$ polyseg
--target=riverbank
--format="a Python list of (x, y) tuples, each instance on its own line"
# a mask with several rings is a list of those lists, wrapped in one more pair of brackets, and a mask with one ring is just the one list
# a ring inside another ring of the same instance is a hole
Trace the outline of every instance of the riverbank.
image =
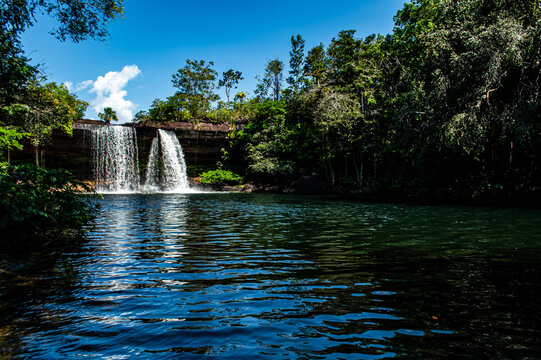
[[(202, 191), (211, 192), (250, 193), (260, 193), (294, 195), (329, 195), (337, 199), (344, 199), (357, 202), (380, 203), (396, 203), (426, 205), (480, 206), (519, 208), (541, 208), (541, 190), (533, 189), (518, 194), (494, 193), (481, 193), (464, 190), (456, 191), (449, 189), (437, 189), (432, 192), (426, 192), (414, 194), (408, 194), (402, 191), (377, 191), (369, 188), (361, 189), (346, 188), (337, 186), (333, 188), (323, 180), (313, 176), (304, 176), (295, 180), (276, 182), (251, 180), (237, 185), (216, 185), (202, 184), (199, 177), (189, 177), (188, 180), (191, 188), (195, 188)], [(97, 188), (95, 181), (82, 181), (85, 185), (93, 191)], [(82, 186), (80, 190), (84, 192)]]
[[(534, 187), (511, 188), (487, 185), (475, 188), (459, 181), (448, 187), (410, 184), (408, 188), (397, 188), (396, 184), (380, 182), (388, 178), (380, 172), (381, 181), (365, 176), (364, 183), (369, 184), (359, 188), (353, 180), (345, 175), (337, 178), (333, 186), (321, 175), (304, 175), (307, 171), (295, 170), (296, 175), (277, 177), (264, 177), (246, 176), (247, 171), (242, 155), (232, 150), (229, 137), (232, 127), (228, 124), (215, 124), (192, 121), (184, 122), (124, 124), (122, 128), (131, 128), (136, 137), (134, 153), (137, 155), (133, 162), (138, 164), (138, 179), (145, 176), (153, 140), (157, 137), (158, 132), (163, 130), (174, 133), (182, 148), (186, 163), (186, 171), (191, 185), (210, 191), (315, 195), (334, 194), (359, 201), (470, 205), (523, 207), (541, 207), (541, 189)], [(92, 120), (81, 120), (74, 125), (73, 138), (64, 132), (55, 131), (50, 144), (40, 151), (41, 161), (47, 168), (65, 168), (74, 173), (77, 179), (94, 188), (96, 146), (93, 132), (106, 126), (104, 122)], [(211, 186), (199, 183), (199, 176), (206, 171), (215, 170), (219, 165), (244, 175), (244, 183), (233, 186), (229, 185)], [(13, 162), (33, 161), (34, 150), (30, 144), (26, 144), (22, 151), (13, 152)]]

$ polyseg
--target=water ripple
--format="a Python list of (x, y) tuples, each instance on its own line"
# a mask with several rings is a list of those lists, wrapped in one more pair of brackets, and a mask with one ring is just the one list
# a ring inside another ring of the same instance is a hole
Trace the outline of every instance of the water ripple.
[(82, 251), (68, 254), (50, 269), (42, 269), (35, 283), (23, 285), (14, 278), (4, 279), (0, 308), (7, 317), (0, 332), (4, 353), (47, 359), (81, 357), (113, 359), (130, 358), (174, 359), (248, 358), (273, 359), (330, 359), (439, 358), (452, 353), (457, 357), (535, 357), (541, 349), (532, 330), (541, 328), (540, 299), (535, 295), (540, 289), (540, 212), (483, 209), (364, 204), (320, 198), (217, 194), (109, 195), (100, 201), (102, 209)]

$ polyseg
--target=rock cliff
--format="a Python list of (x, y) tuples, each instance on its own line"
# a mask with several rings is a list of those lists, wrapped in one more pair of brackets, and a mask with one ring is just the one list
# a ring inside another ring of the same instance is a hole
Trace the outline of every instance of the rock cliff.
[[(215, 125), (217, 124), (184, 122), (158, 123), (147, 122), (142, 124), (129, 123), (122, 125), (136, 128), (138, 146), (139, 162), (143, 172), (147, 162), (152, 140), (156, 135), (157, 129), (171, 130), (175, 132), (183, 149), (190, 176), (196, 176), (200, 169), (213, 167), (221, 158), (223, 149), (229, 149), (229, 141), (227, 137), (230, 128), (228, 124)], [(91, 180), (93, 176), (92, 143), (91, 133), (88, 129), (84, 129), (79, 125), (107, 126), (104, 122), (92, 120), (80, 120), (74, 124), (73, 137), (61, 131), (54, 131), (50, 143), (41, 150), (41, 158), (46, 167), (53, 168), (66, 168), (75, 174), (79, 180)], [(33, 147), (28, 142), (21, 151), (15, 152), (12, 156), (13, 162), (26, 161), (33, 162), (35, 158)]]

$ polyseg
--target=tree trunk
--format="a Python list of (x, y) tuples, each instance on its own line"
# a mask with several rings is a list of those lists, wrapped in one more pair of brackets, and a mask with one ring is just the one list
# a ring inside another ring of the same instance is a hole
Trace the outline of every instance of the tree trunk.
[(374, 158), (373, 171), (373, 178), (376, 179), (377, 177), (377, 158), (376, 154), (374, 154)]
[(41, 167), (45, 168), (45, 152), (42, 148), (40, 151), (40, 159)]
[(8, 146), (7, 151), (7, 163), (10, 164), (10, 149)]
[(35, 146), (35, 162), (36, 166), (39, 166), (39, 153), (38, 146)]
[(362, 154), (361, 155), (361, 162), (360, 166), (359, 181), (359, 185), (362, 189), (363, 184), (363, 180), (364, 164)]
[(360, 167), (354, 154), (353, 162), (354, 161), (355, 172), (357, 183), (360, 189), (361, 187), (362, 189), (363, 177), (363, 158), (361, 153), (361, 160)]

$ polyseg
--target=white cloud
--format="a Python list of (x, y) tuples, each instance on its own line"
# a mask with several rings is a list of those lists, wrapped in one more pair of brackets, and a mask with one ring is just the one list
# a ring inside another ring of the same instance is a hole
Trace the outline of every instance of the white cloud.
[(68, 91), (71, 91), (73, 87), (73, 83), (71, 81), (67, 81), (63, 83), (63, 84)]
[(78, 83), (75, 89), (76, 92), (84, 90), (91, 86), (91, 85), (95, 82), (91, 80), (87, 80)]
[(110, 107), (115, 110), (121, 123), (132, 120), (134, 111), (138, 107), (134, 103), (126, 99), (127, 92), (124, 88), (128, 82), (138, 76), (141, 72), (137, 65), (130, 65), (124, 67), (120, 72), (116, 71), (107, 72), (104, 76), (99, 76), (96, 81), (89, 80), (81, 82), (77, 86), (77, 91), (85, 89), (91, 86), (89, 92), (97, 95), (90, 103), (93, 110), (97, 113), (102, 112), (105, 107)]

